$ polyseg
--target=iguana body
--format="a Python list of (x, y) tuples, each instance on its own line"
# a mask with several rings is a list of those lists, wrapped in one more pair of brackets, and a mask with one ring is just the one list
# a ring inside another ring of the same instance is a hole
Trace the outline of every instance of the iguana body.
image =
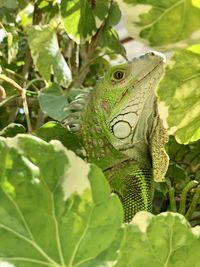
[(153, 193), (153, 174), (157, 175), (154, 179), (162, 180), (166, 171), (167, 165), (167, 157), (163, 148), (166, 141), (166, 136), (158, 115), (156, 97), (154, 91), (163, 72), (163, 57), (159, 54), (152, 52), (146, 54), (136, 58), (126, 64), (115, 66), (110, 69), (103, 79), (90, 94), (81, 117), (81, 125), (80, 132), (83, 139), (83, 144), (87, 154), (88, 161), (96, 163), (104, 172), (110, 184), (112, 192), (116, 193), (122, 201), (124, 212), (126, 222), (130, 221), (136, 212), (142, 210), (146, 210), (151, 211)]

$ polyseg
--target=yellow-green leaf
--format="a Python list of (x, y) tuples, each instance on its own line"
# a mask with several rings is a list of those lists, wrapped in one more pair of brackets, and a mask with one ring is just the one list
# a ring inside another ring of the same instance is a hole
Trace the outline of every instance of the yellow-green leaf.
[(63, 56), (60, 51), (56, 34), (53, 28), (49, 25), (40, 26), (32, 26), (29, 31), (28, 40), (34, 62), (36, 65), (40, 73), (45, 80), (49, 82), (51, 78), (51, 74), (54, 74), (56, 79), (58, 83), (68, 84), (71, 80), (71, 72)]
[(191, 47), (191, 48), (175, 52), (173, 56), (170, 59), (166, 68), (165, 74), (159, 86), (158, 91), (159, 101), (160, 99), (159, 107), (160, 113), (163, 119), (166, 126), (169, 130), (170, 133), (174, 134), (178, 142), (186, 144), (193, 141), (200, 139), (200, 106), (199, 102), (200, 96), (200, 56), (199, 52), (200, 46)]
[(200, 9), (197, 3), (200, 1), (188, 0), (159, 0), (116, 0), (124, 10), (125, 17), (127, 21), (127, 28), (130, 34), (133, 38), (138, 39), (144, 42), (150, 46), (157, 46), (169, 49), (175, 46), (185, 47), (189, 44), (197, 43), (200, 39)]

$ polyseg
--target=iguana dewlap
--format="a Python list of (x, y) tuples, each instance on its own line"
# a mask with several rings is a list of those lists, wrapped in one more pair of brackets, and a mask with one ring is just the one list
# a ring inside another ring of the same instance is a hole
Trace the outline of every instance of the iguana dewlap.
[(130, 62), (112, 67), (101, 81), (89, 95), (84, 109), (82, 115), (80, 132), (83, 140), (83, 144), (87, 154), (88, 161), (96, 163), (104, 172), (110, 184), (111, 190), (117, 194), (121, 200), (124, 210), (125, 222), (130, 221), (135, 213), (141, 210), (151, 211), (153, 194), (153, 180), (158, 181), (163, 181), (168, 165), (168, 158), (164, 149), (164, 145), (167, 141), (167, 137), (166, 132), (159, 117), (157, 109), (157, 101), (155, 91), (163, 72), (164, 58), (160, 53), (154, 52), (149, 52), (135, 58)]

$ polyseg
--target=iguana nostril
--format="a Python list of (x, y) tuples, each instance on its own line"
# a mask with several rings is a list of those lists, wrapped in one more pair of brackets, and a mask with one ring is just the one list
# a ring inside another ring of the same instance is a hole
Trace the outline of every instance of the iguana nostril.
[(150, 54), (151, 56), (155, 56), (156, 54), (155, 53), (151, 51)]

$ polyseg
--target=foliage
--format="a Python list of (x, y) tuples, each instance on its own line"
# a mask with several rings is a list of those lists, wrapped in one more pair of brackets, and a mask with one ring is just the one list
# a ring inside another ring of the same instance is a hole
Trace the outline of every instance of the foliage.
[[(200, 95), (199, 90), (199, 83), (200, 79), (199, 75), (200, 71), (200, 45), (198, 45), (181, 51), (174, 54), (169, 61), (166, 71), (165, 76), (160, 84), (158, 92), (159, 97), (161, 102), (160, 104), (161, 112), (163, 119), (165, 123), (168, 127), (171, 134), (175, 134), (176, 138), (178, 142), (186, 144), (190, 142), (197, 141), (200, 137), (200, 133), (199, 120), (200, 112), (199, 99)], [(187, 65), (187, 68), (182, 67)]]
[(191, 228), (183, 216), (169, 212), (154, 216), (147, 212), (141, 212), (136, 215), (131, 224), (122, 228), (123, 213), (120, 201), (115, 194), (110, 194), (109, 186), (102, 172), (96, 166), (88, 164), (79, 158), (72, 152), (68, 150), (58, 141), (45, 142), (38, 138), (25, 134), (12, 138), (0, 138), (0, 152), (2, 160), (0, 182), (1, 180), (0, 198), (1, 202), (0, 233), (1, 237), (0, 250), (0, 265), (13, 264), (9, 266), (85, 266), (113, 266), (120, 267), (137, 265), (142, 267), (147, 263), (151, 266), (187, 266), (192, 263), (196, 266), (200, 266), (198, 262), (199, 254), (198, 249), (200, 245), (200, 227)]
[(163, 0), (158, 1), (154, 0), (119, 0), (120, 3), (124, 5), (126, 16), (127, 21), (128, 19), (128, 29), (131, 35), (132, 35), (136, 38), (141, 40), (151, 46), (155, 47), (161, 47), (169, 50), (170, 49), (176, 47), (183, 47), (194, 43), (198, 43), (200, 40), (199, 30), (200, 24), (199, 20), (200, 12), (199, 2), (194, 0), (187, 0), (183, 1), (179, 0), (171, 0), (167, 1)]
[(198, 196), (197, 203), (199, 203), (200, 191), (199, 193), (198, 184), (200, 180), (199, 166), (200, 158), (200, 141), (194, 142), (190, 144), (186, 145), (182, 145), (176, 142), (174, 137), (171, 136), (167, 145), (167, 150), (170, 158), (170, 162), (168, 170), (166, 176), (166, 183), (159, 183), (155, 184), (154, 211), (156, 214), (162, 211), (168, 210), (181, 213), (186, 215), (192, 225), (200, 224), (200, 213), (199, 206), (195, 207), (195, 212), (190, 213), (190, 205), (194, 196)]
[[(199, 41), (200, 23), (200, 6), (198, 0), (172, 0), (168, 1), (144, 0), (80, 0), (38, 0), (9, 0), (0, 2), (0, 136), (0, 152), (1, 156), (0, 169), (0, 237), (0, 267), (9, 266), (82, 266), (166, 266), (200, 266), (198, 259), (199, 239), (199, 227), (191, 227), (200, 224), (200, 111), (199, 107), (200, 47)], [(121, 205), (117, 197), (109, 194), (109, 188), (102, 173), (96, 166), (87, 164), (68, 149), (72, 150), (81, 157), (85, 157), (81, 142), (76, 135), (60, 124), (66, 117), (73, 118), (71, 113), (80, 109), (78, 105), (71, 107), (71, 101), (78, 98), (84, 98), (110, 66), (117, 59), (126, 60), (126, 53), (114, 27), (121, 20), (121, 10), (127, 22), (127, 29), (132, 37), (170, 56), (167, 60), (165, 73), (157, 89), (160, 114), (166, 127), (171, 135), (167, 147), (170, 163), (166, 178), (166, 183), (155, 183), (155, 190), (153, 215), (145, 212), (138, 213), (129, 225), (123, 225)], [(182, 215), (189, 219), (189, 224)]]

